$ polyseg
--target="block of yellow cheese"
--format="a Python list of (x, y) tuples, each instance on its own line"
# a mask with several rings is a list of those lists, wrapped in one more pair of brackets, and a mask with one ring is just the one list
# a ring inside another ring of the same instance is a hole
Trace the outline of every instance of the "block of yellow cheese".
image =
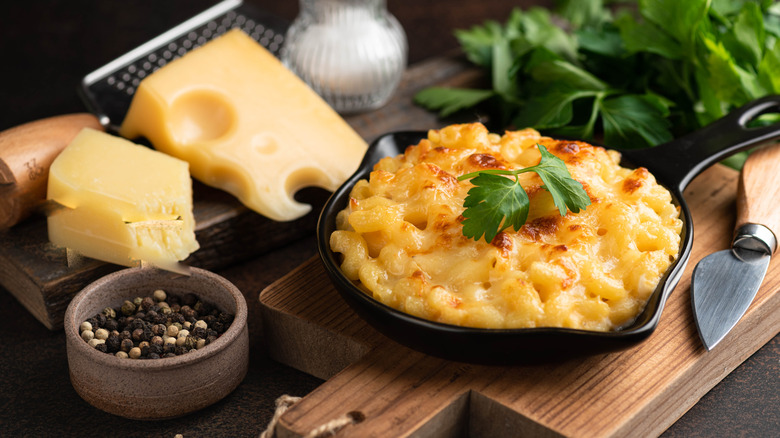
[(365, 141), (311, 89), (262, 46), (240, 30), (234, 29), (173, 61), (141, 81), (119, 133), (126, 138), (146, 137), (156, 149), (189, 162), (192, 175), (198, 180), (231, 193), (251, 209), (276, 221), (293, 220), (306, 214), (311, 207), (296, 201), (292, 196), (299, 188), (317, 186), (333, 191), (357, 169), (367, 147)]
[(55, 245), (68, 248), (89, 257), (125, 266), (134, 266), (143, 261), (164, 269), (181, 271), (182, 267), (178, 263), (200, 247), (195, 239), (192, 193), (192, 182), (186, 162), (118, 137), (87, 128), (81, 131), (53, 162), (50, 168), (46, 198), (62, 205), (47, 217), (49, 240)]

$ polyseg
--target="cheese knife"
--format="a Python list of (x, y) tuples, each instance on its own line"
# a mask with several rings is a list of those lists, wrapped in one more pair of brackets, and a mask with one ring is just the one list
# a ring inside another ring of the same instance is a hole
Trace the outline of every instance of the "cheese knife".
[(762, 283), (773, 253), (777, 250), (780, 227), (780, 213), (777, 203), (780, 198), (780, 144), (774, 144), (757, 150), (749, 155), (740, 174), (737, 196), (737, 220), (731, 249), (716, 252), (702, 259), (694, 269), (691, 287), (693, 312), (700, 337), (706, 349), (710, 352), (738, 322), (750, 305)]

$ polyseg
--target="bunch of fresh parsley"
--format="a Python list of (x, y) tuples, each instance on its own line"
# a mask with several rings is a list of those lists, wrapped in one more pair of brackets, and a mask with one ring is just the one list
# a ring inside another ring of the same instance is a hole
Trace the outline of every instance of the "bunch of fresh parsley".
[[(417, 103), (445, 117), (460, 110), (481, 108), (487, 112), (492, 129), (533, 127), (549, 135), (590, 140), (597, 136), (609, 147), (634, 148), (656, 145), (701, 127), (723, 116), (731, 110), (759, 97), (780, 93), (780, 3), (768, 0), (644, 0), (605, 4), (605, 0), (559, 0), (554, 11), (541, 8), (514, 10), (503, 25), (494, 21), (455, 33), (468, 59), (490, 73), (491, 89), (433, 87), (423, 90), (414, 97)], [(776, 122), (777, 114), (764, 116)]]

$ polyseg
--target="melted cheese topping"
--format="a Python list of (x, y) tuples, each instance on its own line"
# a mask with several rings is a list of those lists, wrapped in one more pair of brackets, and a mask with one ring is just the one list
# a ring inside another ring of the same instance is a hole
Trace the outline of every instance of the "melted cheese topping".
[[(668, 191), (644, 168), (632, 170), (619, 166), (620, 153), (580, 142), (555, 140), (530, 129), (497, 135), (489, 133), (482, 124), (465, 124), (429, 131), (427, 139), (407, 148), (403, 155), (385, 158), (376, 164), (368, 180), (360, 180), (351, 191), (349, 206), (338, 214), (336, 231), (330, 237), (331, 250), (343, 254), (342, 271), (375, 299), (395, 308), (429, 320), (458, 325), (489, 328), (567, 327), (604, 331), (613, 330), (632, 321), (639, 314), (661, 278), (678, 254), (683, 223)], [(519, 178), (531, 201), (528, 222), (517, 232), (509, 228), (497, 235), (491, 243), (469, 239), (462, 234), (463, 202), (472, 184), (456, 178), (467, 173), (491, 168), (516, 169), (537, 165), (540, 159), (537, 142), (565, 162), (573, 178), (582, 183), (592, 202), (583, 212), (561, 215), (536, 172), (521, 174)]]

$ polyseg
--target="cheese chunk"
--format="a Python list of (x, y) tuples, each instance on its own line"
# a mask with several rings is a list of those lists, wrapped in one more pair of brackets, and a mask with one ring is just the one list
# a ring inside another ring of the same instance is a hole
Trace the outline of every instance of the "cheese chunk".
[(51, 164), (46, 197), (64, 206), (48, 216), (48, 239), (55, 245), (68, 248), (89, 257), (125, 266), (134, 266), (143, 261), (168, 270), (181, 271), (178, 261), (183, 260), (200, 247), (195, 239), (192, 194), (192, 183), (186, 162), (109, 134), (84, 128)]
[(192, 175), (203, 183), (229, 192), (251, 209), (274, 220), (289, 221), (305, 215), (312, 208), (293, 199), (294, 192), (306, 186), (318, 186), (333, 191), (356, 170), (367, 148), (365, 141), (331, 108), (301, 80), (282, 65), (278, 59), (242, 31), (235, 29), (183, 55), (141, 81), (119, 133), (127, 138), (146, 137), (156, 149), (189, 162)]

